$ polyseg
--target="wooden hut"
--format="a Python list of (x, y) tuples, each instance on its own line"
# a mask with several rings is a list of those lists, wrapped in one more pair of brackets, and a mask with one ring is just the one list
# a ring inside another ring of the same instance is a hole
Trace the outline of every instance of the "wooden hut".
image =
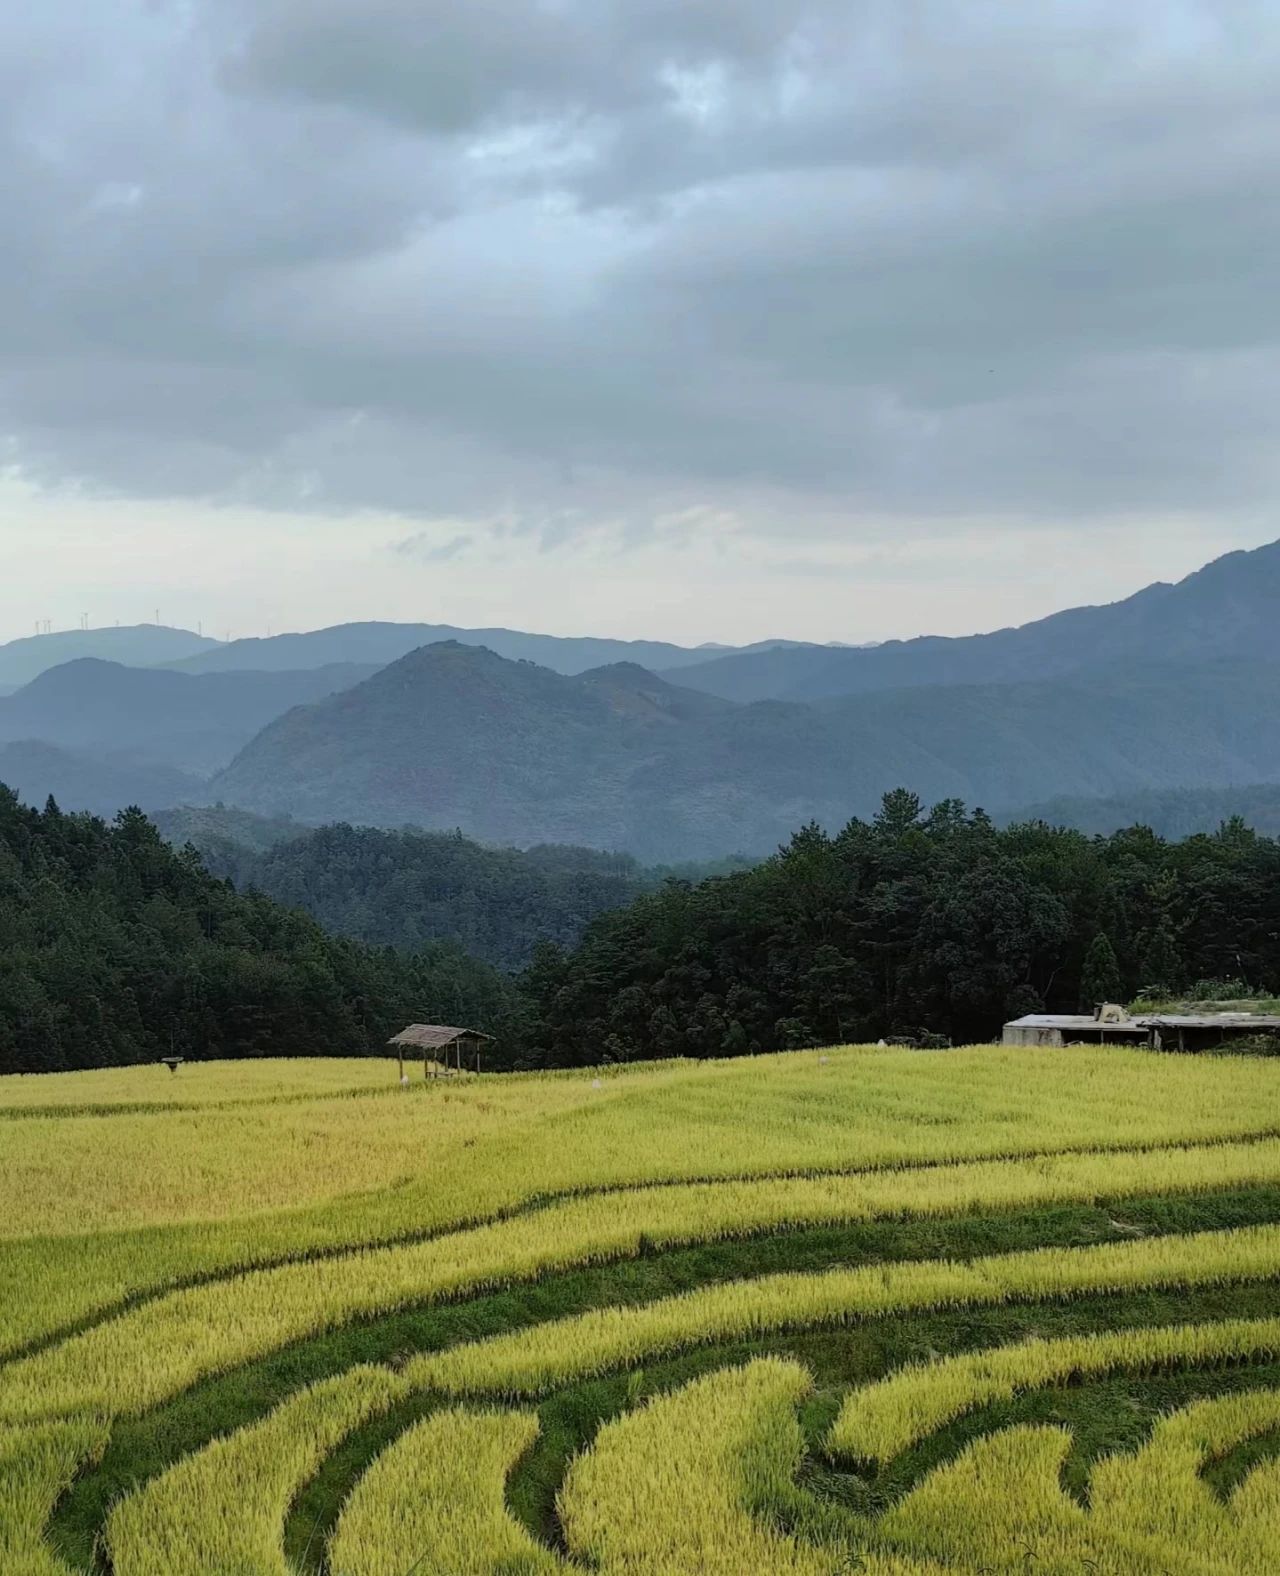
[[(473, 1029), (431, 1024), (412, 1024), (387, 1042), (398, 1051), (400, 1066), (400, 1075), (403, 1082), (405, 1051), (422, 1051), (425, 1076), (433, 1076), (432, 1067), (442, 1066), (447, 1070), (461, 1072), (464, 1054), (469, 1065), (473, 1058), (475, 1071), (480, 1072), (480, 1055), (483, 1045), (493, 1043), (493, 1037)], [(454, 1058), (454, 1068), (449, 1068), (450, 1054)]]

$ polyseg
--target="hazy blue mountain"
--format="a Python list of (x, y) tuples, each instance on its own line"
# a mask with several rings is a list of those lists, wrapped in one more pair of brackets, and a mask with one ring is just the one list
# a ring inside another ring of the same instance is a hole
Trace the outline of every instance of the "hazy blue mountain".
[(203, 852), (209, 847), (233, 844), (245, 853), (254, 854), (264, 853), (281, 842), (310, 835), (314, 829), (286, 818), (269, 818), (219, 803), (194, 805), (180, 804), (157, 812), (150, 817), (166, 841), (178, 846), (191, 843)]
[[(238, 640), (211, 648), (173, 664), (185, 672), (220, 672), (238, 669), (268, 670), (309, 668), (327, 664), (352, 663), (383, 666), (425, 645), (452, 640), (466, 645), (482, 646), (506, 658), (533, 661), (560, 673), (577, 674), (612, 662), (629, 661), (650, 668), (674, 669), (735, 648), (711, 646), (688, 648), (663, 642), (584, 637), (561, 637), (502, 629), (467, 629), (446, 625), (371, 622), (344, 624), (314, 631)], [(764, 650), (785, 642), (762, 642), (744, 651)]]
[(21, 638), (0, 645), (0, 692), (27, 684), (45, 670), (81, 658), (96, 658), (139, 667), (176, 661), (215, 648), (218, 643), (189, 631), (157, 625), (141, 625), (81, 631), (75, 630)]
[(131, 805), (150, 810), (199, 796), (205, 787), (202, 779), (163, 765), (148, 765), (112, 757), (65, 750), (44, 742), (31, 740), (0, 744), (0, 782), (9, 785), (26, 803), (40, 807), (51, 794), (64, 810), (84, 810), (108, 817)]
[(225, 765), (265, 724), (294, 705), (313, 701), (370, 676), (371, 667), (337, 666), (300, 672), (190, 674), (162, 669), (136, 668), (84, 657), (48, 670), (11, 696), (0, 698), (0, 740), (39, 739), (73, 750), (100, 751), (207, 775)]
[(562, 842), (625, 850), (652, 862), (767, 851), (809, 818), (831, 826), (874, 810), (883, 791), (906, 784), (927, 800), (956, 796), (994, 811), (1059, 793), (1095, 795), (1158, 787), (1280, 780), (1280, 687), (1277, 668), (1245, 662), (1160, 666), (1035, 683), (925, 688), (849, 697), (817, 706), (771, 701), (742, 706), (694, 694), (627, 664), (571, 678), (455, 642), (417, 650), (354, 688), (274, 720), (212, 784), (210, 795), (254, 811), (315, 824), (328, 821), (451, 829), (495, 843)]
[(936, 685), (1010, 683), (1156, 660), (1172, 662), (1228, 658), (1280, 662), (1280, 546), (1279, 542), (1253, 551), (1228, 554), (1175, 585), (1157, 584), (1113, 605), (1072, 609), (1020, 627), (964, 638), (924, 637), (855, 649), (806, 648), (730, 655), (680, 668), (680, 683), (743, 702), (764, 699), (812, 700), (881, 690)]

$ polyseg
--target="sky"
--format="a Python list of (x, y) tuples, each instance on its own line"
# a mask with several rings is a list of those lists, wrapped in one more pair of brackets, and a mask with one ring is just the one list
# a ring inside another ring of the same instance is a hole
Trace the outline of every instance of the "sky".
[(370, 617), (731, 643), (772, 636), (849, 641), (994, 628), (1182, 576), (1222, 552), (1280, 538), (1280, 290), (1280, 11), (1272, 0), (787, 0), (94, 0), (46, 0), (0, 13), (0, 639), (52, 627), (161, 620), (234, 637)]

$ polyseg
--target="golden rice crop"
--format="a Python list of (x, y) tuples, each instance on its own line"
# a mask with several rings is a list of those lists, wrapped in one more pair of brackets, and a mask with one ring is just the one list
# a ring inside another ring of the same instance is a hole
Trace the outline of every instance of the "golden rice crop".
[(1038, 1339), (906, 1366), (883, 1380), (856, 1390), (846, 1399), (826, 1441), (831, 1455), (884, 1463), (970, 1410), (1014, 1397), (1018, 1393), (1078, 1377), (1102, 1375), (1120, 1370), (1148, 1372), (1173, 1364), (1203, 1365), (1246, 1358), (1271, 1360), (1280, 1355), (1280, 1319), (1256, 1319), (1090, 1333), (1052, 1340)]
[(1191, 1562), (1238, 1576), (1255, 1571), (1280, 1544), (1280, 1464), (1273, 1459), (1253, 1468), (1225, 1501), (1203, 1480), (1203, 1468), (1242, 1443), (1280, 1428), (1280, 1390), (1249, 1391), (1196, 1402), (1157, 1421), (1149, 1442), (1133, 1455), (1120, 1454), (1103, 1458), (1094, 1466), (1090, 1482), (1091, 1528), (1096, 1539), (1142, 1538), (1174, 1568)]
[[(479, 1224), (548, 1197), (659, 1182), (810, 1174), (1005, 1157), (1202, 1143), (1280, 1132), (1280, 1068), (1227, 1058), (1208, 1063), (1109, 1048), (1059, 1054), (1005, 1047), (923, 1058), (904, 1051), (851, 1050), (704, 1064), (659, 1064), (605, 1073), (485, 1077), (440, 1088), (234, 1106), (238, 1087), (260, 1088), (259, 1076), (299, 1079), (314, 1066), (318, 1089), (328, 1088), (327, 1063), (284, 1064), (288, 1073), (259, 1075), (252, 1064), (193, 1064), (173, 1079), (159, 1069), (124, 1070), (176, 1085), (194, 1071), (217, 1099), (197, 1110), (10, 1118), (0, 1125), (1, 1245), (0, 1355), (85, 1320), (127, 1297), (246, 1268)], [(0, 1109), (22, 1107), (12, 1090), (33, 1080), (0, 1077)], [(50, 1075), (68, 1082), (97, 1074)]]
[(19, 1113), (93, 1114), (125, 1110), (212, 1107), (295, 1098), (312, 1100), (337, 1094), (394, 1089), (398, 1080), (398, 1063), (393, 1057), (326, 1058), (255, 1058), (238, 1062), (189, 1061), (176, 1076), (157, 1064), (40, 1074), (20, 1074), (0, 1078), (0, 1115)]
[(811, 1377), (799, 1363), (777, 1359), (763, 1359), (741, 1367), (721, 1370), (651, 1402), (601, 1428), (592, 1448), (572, 1462), (559, 1498), (560, 1516), (570, 1548), (607, 1576), (697, 1576), (740, 1576), (753, 1571), (776, 1576), (830, 1576), (847, 1567), (847, 1551), (817, 1549), (770, 1528), (751, 1511), (765, 1511), (789, 1492), (805, 1446), (795, 1413), (796, 1404), (811, 1387)]
[(115, 1576), (291, 1576), (282, 1545), (287, 1508), (301, 1486), (324, 1458), (349, 1432), (405, 1395), (407, 1386), (388, 1370), (362, 1366), (297, 1393), (263, 1420), (197, 1451), (119, 1503), (108, 1518), (107, 1540)]
[(79, 1464), (102, 1448), (107, 1441), (107, 1428), (102, 1424), (88, 1420), (0, 1430), (0, 1571), (6, 1576), (72, 1576), (65, 1564), (56, 1558), (42, 1541), (42, 1531), (59, 1495), (69, 1484)]
[[(472, 1264), (472, 1280), (453, 1282), (452, 1290), (502, 1283), (532, 1272), (632, 1255), (642, 1238), (667, 1246), (789, 1227), (956, 1214), (1109, 1198), (1194, 1192), (1280, 1183), (1280, 1139), (1119, 1152), (1050, 1155), (835, 1175), (621, 1189), (560, 1201), (521, 1221), (507, 1221), (441, 1237), (441, 1255)], [(58, 1239), (0, 1246), (0, 1264), (11, 1293), (0, 1313), (0, 1350), (58, 1331), (117, 1302), (216, 1269), (229, 1273), (276, 1260), (384, 1244), (426, 1231), (416, 1189), (398, 1189), (318, 1216), (267, 1216), (250, 1231), (225, 1227), (91, 1237), (84, 1243), (93, 1265), (88, 1275), (71, 1242)], [(575, 1237), (581, 1245), (576, 1257), (567, 1248)]]
[(1280, 1463), (1270, 1460), (1252, 1470), (1224, 1503), (1202, 1479), (1203, 1466), (1237, 1444), (1280, 1427), (1280, 1391), (1252, 1391), (1199, 1402), (1157, 1421), (1149, 1443), (1135, 1453), (1104, 1456), (1092, 1469), (1087, 1510), (1063, 1490), (1061, 1473), (1072, 1444), (1068, 1429), (1023, 1424), (975, 1440), (955, 1459), (937, 1468), (875, 1524), (872, 1535), (878, 1546), (908, 1558), (934, 1558), (961, 1572), (1041, 1571), (1062, 1573), (1087, 1571), (1102, 1576), (1258, 1576), (1274, 1567), (1271, 1554), (1280, 1538)]
[(636, 1307), (609, 1307), (541, 1325), (534, 1341), (524, 1332), (502, 1335), (416, 1358), (406, 1365), (405, 1374), (416, 1384), (454, 1394), (534, 1396), (561, 1385), (698, 1344), (749, 1338), (781, 1330), (844, 1323), (901, 1311), (998, 1304), (1016, 1300), (1058, 1300), (1084, 1294), (1223, 1284), (1270, 1278), (1280, 1273), (1280, 1227), (1269, 1225), (1237, 1230), (1155, 1238), (1079, 1248), (1044, 1248), (961, 1261), (899, 1262), (805, 1274), (782, 1274), (710, 1286)]
[(410, 1429), (378, 1457), (349, 1495), (328, 1546), (329, 1576), (442, 1576), (551, 1576), (569, 1569), (567, 1563), (536, 1542), (511, 1515), (504, 1502), (505, 1481), (511, 1469), (538, 1436), (538, 1419), (533, 1413), (449, 1410), (430, 1417)]
[[(1067, 1250), (1042, 1249), (962, 1263), (895, 1264), (810, 1275), (780, 1275), (715, 1287), (637, 1309), (604, 1309), (549, 1326), (533, 1348), (523, 1333), (421, 1359), (414, 1368), (423, 1383), (449, 1389), (531, 1393), (555, 1378), (636, 1360), (650, 1351), (799, 1324), (827, 1322), (902, 1309), (1113, 1289), (1142, 1284), (1191, 1285), (1259, 1278), (1280, 1272), (1280, 1225)], [(143, 1411), (198, 1381), (311, 1334), (477, 1284), (475, 1264), (452, 1258), (456, 1245), (439, 1241), (262, 1271), (225, 1283), (173, 1293), (0, 1370), (0, 1420)], [(519, 1221), (508, 1235), (513, 1257), (488, 1275), (489, 1282), (527, 1277), (545, 1268), (591, 1261), (574, 1233), (550, 1251), (535, 1238), (521, 1249)]]
[[(925, 1160), (958, 1161), (1031, 1152), (1130, 1147), (1280, 1134), (1280, 1068), (1244, 1059), (1180, 1059), (1108, 1047), (1056, 1053), (1015, 1048), (972, 1048), (929, 1059), (898, 1050), (861, 1049), (715, 1063), (650, 1064), (620, 1077), (502, 1075), (431, 1089), (238, 1105), (222, 1101), (200, 1109), (8, 1118), (0, 1151), (0, 1189), (9, 1202), (0, 1234), (56, 1234), (237, 1217), (420, 1182), (422, 1219), (436, 1229), (474, 1220), (542, 1194), (651, 1182), (891, 1166)], [(238, 1070), (208, 1075), (234, 1092)], [(15, 1081), (0, 1078), (0, 1110)]]
[[(376, 1090), (385, 1063), (289, 1064), (92, 1074), (82, 1084), (0, 1080), (0, 1188), (6, 1189), (0, 1265), (0, 1576), (73, 1576), (42, 1533), (76, 1471), (104, 1447), (111, 1420), (163, 1407), (192, 1385), (353, 1322), (674, 1247), (802, 1228), (1280, 1185), (1280, 1063), (1169, 1058), (1111, 1048), (1057, 1054), (1013, 1048), (930, 1056), (869, 1050), (463, 1082)], [(1054, 1570), (1243, 1576), (1259, 1549), (1280, 1548), (1280, 1469), (1261, 1465), (1223, 1503), (1202, 1479), (1203, 1464), (1280, 1423), (1274, 1398), (1233, 1396), (1161, 1420), (1142, 1449), (1095, 1465), (1088, 1510), (1061, 1489), (1066, 1432), (1032, 1428), (991, 1436), (927, 1475), (879, 1520), (816, 1509), (793, 1477), (805, 1453), (796, 1409), (811, 1381), (793, 1361), (772, 1358), (698, 1380), (606, 1425), (573, 1464), (558, 1501), (571, 1559), (543, 1547), (506, 1507), (505, 1481), (538, 1428), (530, 1413), (445, 1409), (407, 1430), (357, 1481), (329, 1542), (331, 1576), (399, 1576), (418, 1559), (420, 1571), (686, 1576), (703, 1570), (922, 1576), (984, 1568)], [(445, 1398), (532, 1396), (692, 1347), (911, 1312), (1280, 1278), (1280, 1224), (949, 1259), (906, 1260), (720, 1282), (645, 1304), (605, 1308), (410, 1358), (399, 1371), (360, 1367), (287, 1398), (268, 1416), (185, 1457), (114, 1504), (105, 1530), (114, 1576), (284, 1576), (283, 1526), (296, 1495), (350, 1430), (417, 1388)], [(828, 1443), (833, 1452), (885, 1460), (970, 1408), (1071, 1377), (1276, 1356), (1280, 1318), (1075, 1335), (909, 1366), (846, 1397)], [(101, 1482), (126, 1478), (136, 1440), (165, 1437), (164, 1413), (118, 1432)], [(58, 1548), (91, 1538), (92, 1483), (56, 1511)]]

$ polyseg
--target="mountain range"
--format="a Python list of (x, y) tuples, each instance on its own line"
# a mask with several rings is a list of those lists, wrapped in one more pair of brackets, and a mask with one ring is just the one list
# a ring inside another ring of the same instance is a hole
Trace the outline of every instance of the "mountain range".
[(1280, 693), (1275, 670), (1235, 660), (1021, 684), (932, 687), (850, 696), (816, 705), (771, 701), (743, 705), (680, 687), (636, 667), (617, 665), (572, 678), (454, 643), (424, 647), (349, 690), (289, 713), (266, 727), (210, 785), (216, 798), (254, 811), (311, 823), (336, 820), (386, 826), (462, 827), (472, 836), (498, 843), (574, 842), (626, 850), (654, 862), (768, 851), (809, 819), (837, 827), (854, 814), (871, 814), (886, 790), (906, 783), (927, 800), (957, 797), (993, 810), (1062, 792), (1089, 796), (1127, 789), (1280, 780)]
[[(683, 647), (470, 631), (461, 640), (429, 640), (442, 626), (351, 625), (257, 642), (212, 643), (144, 667), (90, 660), (64, 663), (0, 702), (0, 744), (22, 749), (23, 792), (39, 798), (39, 770), (79, 785), (67, 803), (103, 805), (137, 773), (152, 805), (164, 770), (203, 777), (184, 796), (313, 825), (338, 820), (381, 827), (455, 828), (495, 843), (571, 842), (626, 850), (654, 863), (766, 852), (809, 818), (833, 827), (874, 809), (884, 790), (905, 784), (927, 800), (956, 796), (1000, 814), (1029, 803), (1280, 781), (1280, 543), (1223, 558), (1175, 585), (1157, 585), (1107, 607), (1076, 609), (1014, 629), (960, 639), (928, 637), (866, 649), (793, 646), (715, 655)], [(600, 653), (643, 650), (664, 672), (630, 660), (588, 665)], [(551, 651), (555, 663), (531, 661), (528, 651)], [(95, 762), (111, 781), (90, 782)]]
[(12, 695), (0, 698), (0, 743), (36, 739), (70, 751), (101, 753), (150, 765), (165, 765), (206, 777), (226, 764), (262, 727), (289, 708), (316, 700), (368, 677), (378, 669), (371, 665), (341, 664), (300, 671), (196, 673), (137, 667), (83, 657), (46, 671)]
[(306, 632), (220, 641), (184, 630), (155, 625), (62, 631), (0, 643), (0, 695), (13, 691), (50, 669), (84, 657), (139, 667), (171, 667), (186, 673), (273, 672), (353, 665), (378, 668), (421, 646), (447, 640), (485, 647), (509, 658), (534, 661), (560, 672), (572, 674), (617, 661), (632, 661), (657, 669), (675, 669), (726, 654), (747, 655), (802, 643), (772, 639), (739, 648), (711, 643), (693, 648), (666, 642), (554, 636), (500, 628), (469, 629), (443, 624), (379, 622), (354, 622)]
[(1280, 545), (1279, 541), (1259, 549), (1228, 554), (1176, 584), (1158, 583), (1112, 605), (1071, 609), (1017, 628), (959, 638), (925, 637), (854, 649), (800, 648), (728, 654), (682, 668), (680, 683), (739, 701), (769, 699), (814, 700), (856, 693), (922, 686), (1019, 682), (1156, 661), (1184, 663), (1231, 657), (1264, 662), (1280, 662)]

